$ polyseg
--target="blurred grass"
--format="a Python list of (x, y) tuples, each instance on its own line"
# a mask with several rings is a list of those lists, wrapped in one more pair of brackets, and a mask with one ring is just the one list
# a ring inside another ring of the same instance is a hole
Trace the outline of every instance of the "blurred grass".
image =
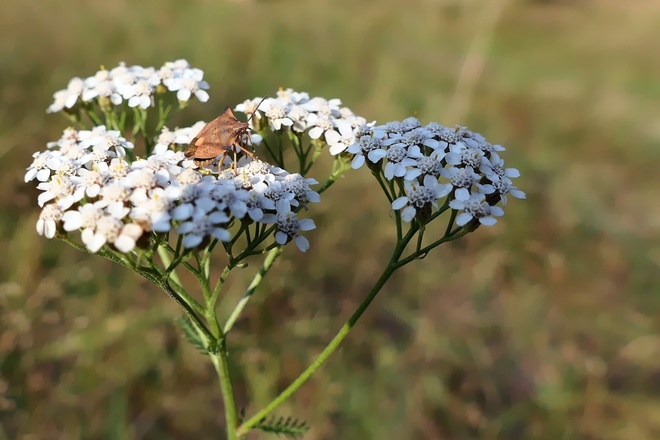
[[(75, 75), (86, 76), (120, 61), (151, 66), (182, 57), (204, 70), (212, 88), (211, 104), (193, 105), (173, 123), (186, 124), (216, 115), (225, 106), (284, 86), (341, 99), (358, 114), (384, 122), (417, 113), (423, 122), (462, 123), (507, 147), (506, 164), (522, 169), (519, 186), (528, 193), (528, 201), (512, 201), (501, 224), (438, 250), (393, 278), (341, 349), (311, 382), (277, 413), (309, 419), (313, 427), (307, 439), (655, 439), (660, 437), (660, 209), (658, 199), (660, 156), (660, 61), (655, 44), (660, 37), (660, 4), (653, 1), (497, 1), (501, 12), (485, 1), (349, 1), (177, 2), (172, 0), (133, 2), (30, 0), (0, 3), (0, 254), (0, 439), (184, 439), (221, 437), (222, 409), (213, 374), (204, 358), (182, 340), (172, 324), (178, 309), (165, 295), (120, 268), (36, 235), (36, 191), (21, 182), (32, 153), (59, 135), (66, 121), (44, 113), (53, 93)], [(241, 404), (256, 410), (299, 373), (358, 304), (393, 244), (387, 205), (366, 172), (349, 174), (310, 211), (320, 228), (311, 235), (312, 249), (304, 256), (290, 248), (252, 302), (231, 341)], [(230, 305), (248, 281), (249, 269), (232, 277)], [(467, 55), (482, 72), (462, 68)], [(349, 197), (354, 210), (339, 209)], [(491, 13), (497, 14), (490, 30), (487, 24)]]

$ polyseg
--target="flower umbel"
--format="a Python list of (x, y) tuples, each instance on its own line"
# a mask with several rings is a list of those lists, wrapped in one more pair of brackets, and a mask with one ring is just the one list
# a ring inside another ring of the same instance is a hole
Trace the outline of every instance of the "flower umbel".
[(462, 226), (473, 220), (483, 225), (494, 225), (497, 218), (505, 212), (495, 204), (501, 201), (505, 206), (508, 194), (518, 198), (525, 198), (525, 193), (514, 187), (511, 179), (520, 176), (518, 170), (504, 167), (504, 162), (497, 152), (505, 151), (502, 146), (489, 144), (484, 137), (463, 127), (449, 128), (434, 122), (424, 126), (415, 118), (409, 118), (403, 121), (394, 121), (364, 131), (346, 151), (352, 158), (352, 168), (359, 169), (366, 163), (377, 173), (377, 178), (397, 183), (392, 186), (392, 209), (401, 211), (401, 219), (407, 223), (416, 218), (424, 223), (433, 210), (438, 210), (440, 206), (439, 200), (444, 198), (452, 209), (459, 211), (455, 224)]
[(91, 76), (84, 79), (75, 77), (70, 81), (66, 89), (60, 90), (54, 94), (54, 101), (46, 112), (51, 113), (71, 109), (77, 104), (84, 105), (95, 101), (107, 106), (108, 103), (114, 106), (118, 106), (125, 102), (131, 107), (140, 107), (145, 109), (154, 105), (154, 97), (160, 85), (168, 92), (175, 92), (177, 99), (181, 102), (188, 102), (194, 95), (200, 102), (206, 102), (209, 97), (206, 91), (209, 87), (208, 83), (203, 80), (203, 71), (193, 67), (185, 60), (179, 60), (172, 62), (167, 62), (157, 70), (152, 67), (146, 68), (138, 65), (128, 66), (123, 62), (109, 71), (103, 68)]
[(244, 102), (235, 107), (235, 111), (244, 113), (249, 116), (254, 113), (256, 117), (251, 120), (251, 127), (257, 130), (264, 126), (268, 126), (273, 133), (289, 129), (298, 134), (306, 134), (310, 140), (321, 140), (327, 144), (331, 155), (339, 155), (355, 142), (355, 137), (363, 127), (375, 124), (368, 124), (364, 118), (356, 115), (347, 107), (341, 107), (341, 100), (318, 97), (311, 98), (307, 92), (297, 92), (292, 89), (280, 89), (277, 93), (277, 98), (266, 98), (257, 111), (257, 106), (263, 98), (258, 97)]
[[(161, 134), (162, 143), (149, 157), (130, 162), (125, 159), (125, 151), (134, 147), (115, 131), (108, 131), (101, 127), (77, 132), (67, 129), (60, 140), (50, 144), (48, 150), (34, 155), (34, 159), (25, 176), (26, 181), (39, 180), (38, 188), (42, 190), (38, 203), (44, 207), (37, 228), (39, 233), (51, 239), (61, 224), (65, 233), (82, 229), (82, 241), (90, 251), (96, 252), (106, 244), (123, 253), (132, 251), (141, 237), (152, 232), (159, 233), (173, 231), (183, 236), (183, 246), (191, 249), (208, 239), (216, 239), (227, 242), (232, 238), (230, 231), (234, 219), (241, 220), (248, 216), (251, 220), (271, 224), (263, 219), (272, 216), (291, 217), (286, 226), (279, 223), (275, 236), (277, 243), (286, 244), (279, 234), (283, 231), (294, 239), (301, 250), (306, 250), (309, 245), (297, 232), (310, 230), (308, 222), (291, 220), (298, 216), (290, 209), (320, 201), (319, 195), (309, 187), (317, 182), (264, 163), (246, 158), (239, 162), (236, 175), (232, 170), (215, 175), (204, 175), (179, 151), (170, 150), (171, 146), (186, 145), (195, 134), (196, 126)], [(65, 157), (64, 150), (72, 150), (72, 145), (83, 152), (74, 158)]]

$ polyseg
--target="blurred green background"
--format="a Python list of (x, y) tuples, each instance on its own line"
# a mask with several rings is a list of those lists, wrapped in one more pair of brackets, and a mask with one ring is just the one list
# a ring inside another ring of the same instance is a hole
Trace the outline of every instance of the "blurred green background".
[[(511, 200), (501, 222), (436, 251), (395, 275), (343, 345), (319, 373), (276, 413), (304, 418), (313, 426), (306, 439), (660, 439), (660, 153), (660, 1), (411, 0), (218, 2), (1, 0), (0, 23), (0, 439), (222, 439), (222, 408), (214, 373), (207, 359), (185, 343), (173, 324), (179, 309), (166, 295), (122, 268), (36, 235), (37, 191), (22, 182), (31, 154), (58, 137), (67, 123), (61, 116), (44, 114), (53, 94), (73, 76), (90, 76), (103, 64), (111, 68), (121, 61), (148, 66), (183, 57), (204, 70), (212, 87), (210, 104), (194, 104), (173, 122), (182, 125), (216, 116), (225, 106), (287, 86), (328, 98), (338, 98), (360, 115), (383, 122), (417, 114), (423, 122), (460, 123), (507, 147), (504, 160), (524, 173), (516, 184), (528, 193), (527, 201)], [(379, 272), (394, 243), (387, 203), (365, 169), (347, 175), (308, 211), (319, 227), (308, 236), (313, 246), (306, 255), (289, 246), (266, 283), (258, 291), (230, 339), (239, 403), (252, 414), (292, 380), (322, 348), (359, 302)], [(230, 277), (230, 305), (250, 281), (249, 268)]]

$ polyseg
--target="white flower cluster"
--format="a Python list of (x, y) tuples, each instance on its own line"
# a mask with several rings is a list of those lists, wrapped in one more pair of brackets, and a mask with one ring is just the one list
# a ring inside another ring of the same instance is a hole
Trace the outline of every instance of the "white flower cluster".
[[(251, 100), (247, 100), (235, 107), (235, 111), (241, 112), (249, 116), (253, 115), (258, 120), (265, 118), (271, 131), (276, 132), (282, 130), (289, 129), (299, 133), (307, 133), (312, 140), (323, 138), (329, 146), (329, 151), (333, 156), (342, 152), (355, 142), (355, 137), (371, 128), (373, 123), (368, 124), (364, 118), (357, 116), (347, 107), (341, 107), (341, 100), (317, 97), (311, 98), (307, 92), (297, 92), (289, 88), (285, 90), (280, 89), (276, 94), (276, 98), (266, 98), (262, 103), (262, 98), (258, 97)], [(255, 128), (255, 120), (250, 120), (251, 127)]]
[(93, 76), (83, 79), (79, 77), (75, 77), (70, 80), (66, 89), (58, 91), (53, 95), (54, 101), (47, 109), (47, 113), (53, 113), (74, 108), (77, 103), (88, 103), (95, 100), (101, 100), (116, 106), (126, 102), (129, 107), (139, 107), (145, 109), (154, 106), (154, 96), (159, 88), (164, 91), (176, 92), (177, 99), (181, 102), (187, 102), (194, 95), (200, 102), (205, 102), (210, 98), (206, 90), (210, 86), (203, 78), (204, 74), (202, 70), (193, 67), (185, 60), (181, 59), (173, 62), (167, 62), (157, 70), (153, 67), (131, 66), (121, 63), (111, 70), (101, 69)]
[[(89, 130), (66, 129), (60, 140), (48, 144), (48, 150), (33, 154), (33, 162), (26, 172), (25, 181), (39, 181), (37, 188), (43, 191), (37, 200), (43, 209), (37, 224), (37, 233), (53, 238), (58, 229), (68, 232), (82, 230), (82, 241), (90, 251), (96, 252), (108, 243), (123, 254), (132, 251), (140, 238), (152, 231), (159, 233), (173, 231), (184, 236), (181, 243), (187, 248), (197, 247), (210, 237), (227, 242), (231, 237), (228, 228), (234, 220), (276, 225), (275, 238), (277, 243), (284, 244), (293, 240), (302, 251), (308, 250), (309, 242), (298, 232), (314, 229), (315, 225), (311, 219), (299, 219), (295, 211), (309, 202), (319, 202), (320, 196), (309, 187), (317, 182), (258, 161), (243, 158), (236, 171), (232, 167), (217, 175), (204, 175), (194, 168), (192, 161), (185, 160), (183, 152), (160, 147), (158, 152), (130, 163), (125, 160), (126, 150), (134, 147), (118, 133), (101, 126)], [(188, 129), (182, 129), (168, 144), (188, 144), (204, 123), (200, 123)]]
[(402, 121), (396, 121), (372, 128), (371, 133), (362, 133), (346, 151), (353, 154), (352, 167), (357, 170), (366, 163), (371, 169), (382, 170), (384, 177), (389, 180), (397, 179), (403, 181), (405, 194), (393, 201), (392, 209), (401, 211), (402, 220), (409, 222), (418, 216), (427, 216), (433, 208), (438, 209), (438, 200), (450, 196), (450, 208), (460, 212), (456, 218), (457, 225), (462, 226), (474, 220), (484, 225), (493, 225), (504, 212), (496, 203), (506, 204), (508, 194), (517, 198), (525, 198), (525, 194), (514, 186), (511, 179), (521, 175), (517, 169), (504, 167), (504, 162), (498, 153), (505, 150), (501, 145), (490, 144), (484, 137), (463, 127), (449, 128), (434, 122), (424, 126), (415, 118), (410, 117)]

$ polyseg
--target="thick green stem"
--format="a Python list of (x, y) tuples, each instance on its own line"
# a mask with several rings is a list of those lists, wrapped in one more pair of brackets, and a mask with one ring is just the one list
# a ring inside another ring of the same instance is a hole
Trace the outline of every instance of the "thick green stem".
[(385, 283), (390, 278), (397, 268), (397, 263), (412, 235), (408, 234), (403, 240), (399, 241), (387, 266), (369, 293), (359, 306), (326, 347), (308, 368), (270, 403), (263, 409), (242, 424), (238, 429), (238, 435), (240, 439), (252, 428), (281, 404), (303, 385), (314, 373), (337, 349), (353, 327), (380, 291)]
[(227, 440), (238, 440), (237, 428), (239, 424), (239, 418), (232, 385), (229, 373), (227, 353), (224, 344), (214, 353), (209, 353), (212, 362), (217, 373), (220, 384), (223, 401), (225, 409)]

